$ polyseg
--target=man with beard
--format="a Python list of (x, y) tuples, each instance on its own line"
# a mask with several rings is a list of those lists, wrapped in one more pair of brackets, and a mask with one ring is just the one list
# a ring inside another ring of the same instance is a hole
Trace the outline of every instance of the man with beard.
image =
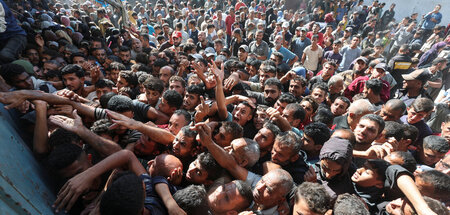
[(280, 81), (277, 78), (273, 77), (275, 78), (270, 78), (265, 81), (263, 87), (263, 93), (254, 92), (250, 91), (246, 91), (249, 93), (249, 97), (257, 99), (256, 100), (257, 104), (264, 104), (270, 107), (273, 107), (275, 103), (281, 95), (282, 85)]
[(63, 82), (67, 89), (70, 90), (83, 97), (87, 97), (90, 92), (86, 90), (84, 86), (85, 76), (85, 72), (82, 68), (81, 66), (74, 64), (70, 64), (66, 66), (61, 70), (61, 74), (63, 81)]
[(131, 49), (132, 47), (131, 53), (131, 57), (132, 59), (136, 59), (137, 54), (139, 54), (143, 52), (142, 41), (137, 38), (133, 38), (132, 40), (132, 44)]
[(429, 98), (429, 96), (424, 89), (424, 86), (427, 82), (430, 79), (431, 75), (429, 72), (422, 69), (421, 69), (413, 71), (409, 74), (402, 75), (403, 79), (404, 79), (403, 84), (403, 89), (400, 90), (396, 92), (395, 98), (402, 100), (405, 104), (406, 106), (410, 106), (417, 98)]
[(180, 45), (182, 41), (182, 33), (179, 31), (174, 31), (172, 34), (172, 40), (169, 40), (165, 42), (162, 44), (161, 45), (159, 49), (160, 52), (168, 48), (176, 52), (180, 51)]
[(303, 52), (306, 47), (312, 44), (310, 39), (306, 37), (306, 29), (301, 27), (297, 27), (296, 32), (300, 32), (300, 36), (292, 41), (291, 45), (291, 49), (300, 59), (303, 55)]
[(257, 59), (262, 60), (266, 60), (269, 53), (269, 48), (268, 44), (264, 41), (263, 42), (264, 31), (262, 30), (257, 30), (256, 33), (256, 40), (250, 43), (249, 47), (251, 55), (255, 55)]
[(368, 59), (364, 57), (360, 57), (356, 59), (356, 63), (354, 65), (353, 70), (348, 70), (338, 74), (344, 78), (344, 88), (347, 88), (356, 78), (361, 77), (365, 75), (365, 71), (367, 68), (368, 63)]
[(208, 41), (206, 37), (206, 32), (204, 31), (200, 31), (198, 34), (198, 41), (196, 51), (199, 52), (201, 51), (199, 50), (204, 50), (208, 47), (214, 47), (214, 44)]
[(299, 57), (295, 54), (283, 46), (283, 42), (284, 40), (282, 35), (277, 35), (275, 38), (274, 47), (271, 49), (270, 49), (268, 57), (272, 55), (272, 52), (281, 52), (279, 53), (283, 54), (283, 58), (282, 62), (285, 63), (289, 64), (290, 67), (292, 67), (294, 63), (298, 61)]

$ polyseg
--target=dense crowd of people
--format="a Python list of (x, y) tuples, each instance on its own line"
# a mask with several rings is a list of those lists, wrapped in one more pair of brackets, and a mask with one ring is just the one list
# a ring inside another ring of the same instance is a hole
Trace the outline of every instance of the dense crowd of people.
[(129, 1), (107, 0), (75, 2), (68, 0), (0, 0), (0, 100), (20, 129), (20, 134), (37, 159), (53, 178), (56, 199), (52, 206), (56, 212), (65, 211), (70, 214), (182, 214), (247, 215), (254, 214), (337, 215), (394, 214), (447, 215), (450, 207), (450, 79), (448, 62), (450, 58), (450, 23), (442, 23), (441, 4), (426, 14), (415, 13), (395, 21), (396, 4), (387, 5), (377, 0), (188, 0), (133, 0)]

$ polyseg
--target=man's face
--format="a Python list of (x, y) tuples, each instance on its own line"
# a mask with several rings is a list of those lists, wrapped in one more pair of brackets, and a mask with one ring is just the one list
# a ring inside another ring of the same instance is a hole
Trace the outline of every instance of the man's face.
[(172, 75), (170, 68), (164, 67), (160, 69), (159, 74), (159, 79), (163, 81), (166, 86), (167, 86)]
[(251, 108), (244, 104), (241, 103), (237, 105), (233, 111), (233, 121), (237, 123), (242, 126), (243, 126), (249, 121), (252, 119), (252, 113)]
[(178, 134), (182, 127), (186, 126), (187, 124), (186, 120), (184, 116), (185, 115), (174, 114), (170, 117), (169, 121), (168, 128), (171, 133), (175, 135)]
[(363, 167), (357, 169), (356, 171), (351, 178), (352, 181), (357, 185), (363, 187), (372, 187), (376, 186), (380, 188), (382, 188), (383, 184), (383, 181), (378, 177), (380, 177), (376, 171), (368, 162), (366, 162)]
[(245, 50), (241, 48), (238, 50), (238, 54), (239, 60), (245, 62), (246, 58), (247, 60), (248, 52), (245, 51)]
[(449, 144), (450, 142), (450, 122), (445, 123), (444, 121), (441, 125), (441, 136), (446, 139)]
[(134, 147), (134, 152), (136, 155), (145, 156), (151, 155), (156, 149), (157, 147), (157, 143), (152, 140), (151, 138), (146, 135), (143, 134), (137, 142), (136, 140), (136, 143)]
[[(159, 108), (157, 109), (167, 115), (171, 115), (173, 112), (172, 107), (168, 104), (167, 100), (162, 97), (160, 102), (157, 108)], [(178, 132), (176, 133), (172, 133), (176, 135)]]
[(260, 148), (260, 150), (266, 152), (271, 151), (275, 138), (275, 137), (271, 130), (268, 129), (264, 127), (262, 128), (261, 128), (255, 136), (254, 139), (258, 144)]
[(184, 132), (180, 131), (176, 136), (174, 141), (173, 142), (173, 146), (172, 151), (174, 155), (180, 159), (189, 157), (193, 155), (193, 151), (194, 137), (188, 137), (184, 135)]
[(28, 51), (27, 49), (26, 56), (33, 65), (35, 65), (39, 64), (40, 59), (39, 58), (39, 54), (37, 50), (33, 49), (29, 49)]
[(200, 42), (204, 42), (206, 37), (205, 34), (206, 33), (199, 33), (198, 36), (198, 41)]
[(142, 52), (142, 43), (139, 39), (135, 38), (134, 40), (133, 38), (132, 44), (132, 48), (135, 52), (139, 53)]
[(383, 119), (385, 121), (398, 121), (401, 117), (403, 115), (402, 111), (398, 110), (396, 111), (394, 110), (390, 107), (386, 105), (383, 105), (381, 111), (380, 110), (380, 115)]
[(360, 120), (356, 127), (354, 131), (356, 140), (357, 143), (362, 144), (369, 144), (373, 142), (377, 137), (379, 132), (379, 127), (377, 123), (371, 120), (367, 119), (363, 119), (361, 120)]
[(343, 170), (341, 165), (335, 161), (334, 161), (327, 159), (322, 159), (320, 162), (321, 170), (323, 174), (327, 180), (330, 180), (335, 177), (335, 176), (340, 174)]
[(404, 80), (403, 83), (403, 88), (407, 90), (413, 90), (420, 89), (422, 86), (422, 82), (419, 80)]
[(219, 131), (214, 136), (214, 140), (219, 146), (224, 147), (229, 146), (232, 140), (233, 136), (232, 134), (227, 132), (223, 126), (222, 125), (219, 129)]
[(179, 95), (184, 95), (184, 93), (185, 89), (180, 81), (171, 81), (169, 85), (169, 89), (172, 90), (178, 91), (177, 92), (181, 94)]
[(33, 83), (31, 77), (28, 73), (24, 72), (14, 78), (13, 81), (12, 85), (18, 89), (22, 89), (31, 90), (33, 89)]
[(265, 111), (257, 110), (255, 115), (253, 119), (253, 123), (256, 129), (262, 129), (262, 128), (264, 124), (268, 118), (269, 117), (267, 113)]
[(208, 195), (208, 204), (213, 211), (213, 212), (218, 214), (225, 213), (231, 211), (237, 211), (249, 204), (248, 202), (239, 192), (234, 181), (218, 187), (212, 190)]
[(307, 101), (302, 101), (300, 104), (303, 108), (304, 109), (306, 114), (305, 115), (305, 119), (308, 119), (313, 115), (314, 111), (313, 107), (311, 103)]
[(263, 38), (263, 34), (264, 33), (260, 32), (256, 34), (256, 40), (259, 42), (261, 42)]
[(302, 40), (305, 39), (307, 34), (306, 31), (302, 31), (301, 29), (300, 34), (300, 36)]
[(282, 36), (277, 36), (275, 39), (275, 45), (277, 46), (281, 46), (283, 41), (283, 40)]
[(178, 37), (174, 37), (172, 38), (173, 40), (173, 44), (176, 48), (177, 47), (181, 44), (182, 38)]
[(93, 53), (96, 58), (97, 59), (99, 63), (104, 63), (106, 59), (106, 51), (103, 49), (99, 49), (97, 50)]
[(46, 74), (49, 72), (47, 71), (54, 70), (58, 70), (58, 66), (52, 63), (46, 62), (45, 64), (44, 62), (43, 69), (44, 74)]
[(64, 84), (65, 84), (68, 89), (72, 91), (76, 91), (80, 90), (83, 86), (84, 82), (84, 76), (83, 78), (79, 78), (75, 73), (70, 73), (72, 74), (67, 74), (62, 76)]
[(311, 94), (312, 96), (318, 104), (320, 104), (325, 101), (326, 97), (326, 92), (322, 90), (319, 88), (315, 88), (312, 92)]
[(130, 51), (126, 51), (124, 52), (119, 52), (119, 56), (122, 61), (122, 63), (127, 64), (130, 62), (131, 56)]
[(295, 153), (294, 153), (292, 148), (289, 147), (284, 145), (277, 140), (275, 140), (271, 153), (271, 161), (279, 165), (284, 166), (290, 163), (294, 155), (295, 157)]
[(117, 82), (119, 75), (120, 70), (115, 69), (111, 69), (110, 76), (110, 77), (113, 82)]
[[(78, 64), (76, 65), (82, 66), (84, 62), (86, 62), (85, 58), (83, 57), (81, 57), (77, 56), (73, 58), (73, 62), (71, 63), (76, 64)], [(45, 64), (44, 65), (45, 67)]]
[(279, 90), (278, 87), (274, 85), (267, 85), (265, 86), (264, 87), (264, 96), (266, 103), (270, 106), (272, 106), (277, 100), (281, 94), (280, 88)]
[(359, 38), (357, 37), (355, 37), (352, 39), (351, 46), (354, 47), (358, 46), (359, 42)]
[(281, 182), (274, 173), (269, 172), (261, 178), (261, 179), (256, 185), (253, 191), (254, 202), (259, 205), (261, 205), (265, 207), (265, 208), (269, 208), (274, 206), (276, 205), (284, 199), (284, 194)]
[(198, 159), (197, 159), (191, 163), (187, 172), (186, 173), (186, 180), (195, 184), (204, 184), (206, 181), (208, 177), (208, 172), (203, 168)]
[(186, 93), (183, 102), (183, 108), (188, 111), (193, 111), (195, 108), (200, 102), (199, 95), (196, 94)]
[(422, 162), (427, 165), (431, 167), (432, 167), (441, 159), (445, 156), (445, 153), (441, 153), (437, 151), (430, 149), (424, 148), (420, 150), (419, 151), (419, 157)]
[(362, 60), (358, 60), (354, 66), (354, 70), (357, 72), (359, 72), (359, 73), (364, 71), (366, 68), (366, 63)]
[(96, 88), (96, 92), (97, 98), (99, 98), (103, 95), (107, 93), (112, 92), (112, 89), (108, 87), (103, 87), (105, 88)]
[(278, 99), (274, 105), (274, 108), (278, 110), (280, 114), (282, 114), (284, 110), (288, 104), (289, 103), (283, 102), (282, 102), (279, 100)]
[(334, 116), (340, 116), (346, 113), (348, 108), (348, 104), (343, 101), (340, 99), (336, 99), (331, 106), (331, 112), (332, 112)]
[(298, 127), (301, 121), (299, 120), (301, 119), (295, 119), (294, 116), (295, 110), (291, 108), (289, 109), (284, 109), (282, 112), (282, 117), (284, 117), (289, 123), (292, 127)]
[(323, 79), (327, 80), (333, 75), (335, 71), (335, 67), (329, 64), (325, 64), (325, 66), (324, 66), (322, 75)]
[(69, 179), (80, 173), (84, 172), (86, 170), (90, 167), (91, 167), (91, 164), (86, 154), (81, 154), (79, 159), (75, 160), (73, 163), (66, 167), (58, 171), (59, 176), (64, 179)]
[(289, 92), (295, 96), (296, 98), (300, 98), (303, 94), (305, 90), (305, 89), (302, 85), (301, 81), (299, 81), (291, 80), (290, 83), (289, 88)]
[(126, 87), (128, 86), (128, 82), (125, 80), (127, 79), (125, 79), (120, 76), (119, 75), (116, 83), (116, 87), (119, 89), (123, 88), (121, 87)]
[(427, 113), (425, 112), (416, 112), (413, 107), (408, 107), (407, 110), (407, 120), (409, 124), (414, 124), (420, 121), (425, 117), (427, 116)]

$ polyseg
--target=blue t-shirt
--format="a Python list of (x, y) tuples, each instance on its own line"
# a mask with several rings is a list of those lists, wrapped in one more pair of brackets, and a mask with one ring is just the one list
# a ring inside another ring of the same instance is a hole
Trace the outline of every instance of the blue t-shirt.
[[(440, 23), (442, 18), (442, 14), (438, 12), (439, 13), (434, 13), (428, 14), (425, 16), (424, 17), (424, 21), (422, 25), (422, 29), (426, 29), (430, 30), (434, 28), (436, 25)], [(433, 18), (438, 22), (434, 22), (430, 19)]]
[(304, 50), (307, 46), (311, 45), (311, 42), (309, 38), (305, 38), (303, 41), (299, 38), (298, 38), (293, 41), (291, 46), (292, 52), (293, 52), (301, 59)]
[(324, 57), (325, 60), (327, 61), (337, 63), (335, 64), (340, 65), (341, 62), (343, 57), (342, 56), (340, 53), (334, 53), (332, 50), (330, 51), (325, 52)]
[[(296, 56), (295, 54), (284, 47), (282, 47), (277, 51), (280, 52), (282, 55), (283, 53), (283, 63), (287, 63), (295, 58)], [(272, 52), (276, 52), (277, 50), (275, 48), (271, 48), (269, 53), (269, 57), (271, 56)]]
[(178, 189), (176, 186), (172, 185), (168, 182), (166, 178), (159, 176), (152, 177), (147, 174), (143, 174), (139, 176), (144, 183), (146, 196), (145, 194), (145, 196), (144, 207), (150, 211), (152, 215), (163, 215), (168, 214), (168, 212), (162, 200), (157, 193), (155, 187), (156, 184), (160, 183), (164, 183), (168, 185), (171, 194), (173, 195)]

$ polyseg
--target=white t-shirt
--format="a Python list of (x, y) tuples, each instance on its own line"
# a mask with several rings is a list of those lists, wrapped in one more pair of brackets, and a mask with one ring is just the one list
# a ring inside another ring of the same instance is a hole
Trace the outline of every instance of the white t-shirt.
[(312, 46), (311, 45), (306, 47), (303, 53), (306, 55), (306, 58), (304, 62), (304, 66), (307, 70), (316, 71), (318, 68), (319, 60), (323, 55), (323, 50), (319, 45), (317, 49), (318, 50), (313, 51), (312, 48)]

